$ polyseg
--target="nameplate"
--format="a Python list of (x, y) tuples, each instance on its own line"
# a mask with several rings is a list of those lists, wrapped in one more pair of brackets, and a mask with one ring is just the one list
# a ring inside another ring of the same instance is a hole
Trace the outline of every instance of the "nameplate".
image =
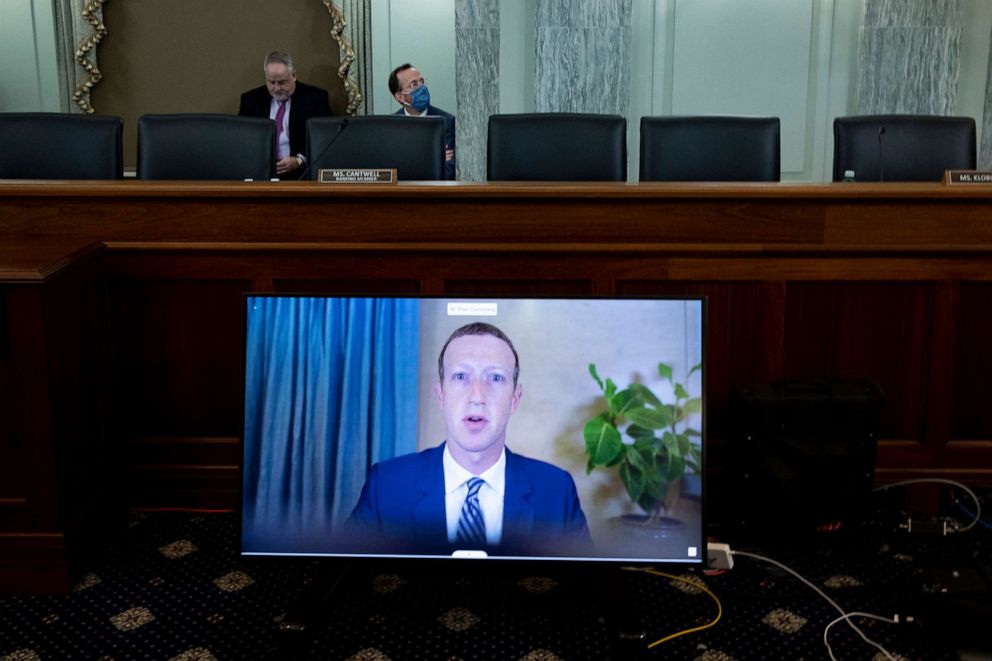
[(397, 182), (396, 169), (319, 169), (318, 179), (319, 183), (350, 183), (391, 184)]
[(951, 170), (945, 172), (945, 176), (944, 183), (951, 185), (992, 185), (992, 171)]

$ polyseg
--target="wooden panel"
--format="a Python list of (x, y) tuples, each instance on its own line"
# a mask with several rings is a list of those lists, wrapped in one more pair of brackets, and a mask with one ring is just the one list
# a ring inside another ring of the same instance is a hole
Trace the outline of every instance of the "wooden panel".
[(51, 385), (49, 381), (43, 287), (34, 285), (7, 288), (5, 297), (10, 315), (11, 355), (0, 375), (0, 390), (4, 407), (4, 430), (0, 435), (0, 495), (9, 505), (0, 509), (0, 530), (56, 529), (57, 521), (57, 478), (53, 434), (53, 413), (51, 407)]
[(250, 290), (249, 282), (210, 280), (125, 280), (116, 278), (107, 285), (115, 383), (108, 414), (117, 436), (122, 438), (166, 436), (239, 436), (241, 423), (239, 419), (241, 383), (242, 292)]
[(298, 278), (279, 278), (274, 281), (272, 291), (287, 293), (320, 293), (346, 295), (415, 295), (420, 293), (420, 284), (418, 280), (385, 278), (379, 279), (329, 279), (317, 277), (310, 279), (304, 279)]
[(880, 433), (886, 438), (921, 439), (927, 410), (926, 389), (934, 290), (931, 283), (794, 283), (788, 283), (785, 314), (786, 330), (783, 376), (787, 378), (870, 378), (881, 386), (885, 394)]
[(958, 330), (953, 387), (953, 438), (967, 440), (992, 438), (992, 362), (992, 283), (961, 283)]
[(129, 505), (136, 507), (188, 507), (233, 509), (239, 507), (241, 452), (240, 438), (202, 438), (162, 437), (133, 439), (128, 450), (126, 491)]
[(18, 533), (0, 532), (0, 593), (65, 594), (69, 592), (71, 583), (65, 538), (61, 533)]

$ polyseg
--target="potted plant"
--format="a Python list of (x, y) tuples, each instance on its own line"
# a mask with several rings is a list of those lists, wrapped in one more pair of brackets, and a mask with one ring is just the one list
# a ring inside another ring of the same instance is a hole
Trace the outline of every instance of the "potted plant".
[[(670, 487), (678, 484), (686, 473), (700, 474), (701, 470), (700, 431), (689, 426), (688, 416), (702, 413), (701, 398), (691, 396), (686, 386), (674, 380), (672, 367), (664, 363), (658, 365), (658, 375), (671, 385), (675, 401), (665, 404), (647, 385), (632, 383), (621, 391), (610, 378), (600, 379), (595, 364), (590, 363), (589, 372), (602, 391), (607, 409), (585, 423), (583, 432), (587, 457), (587, 474), (597, 467), (616, 468), (628, 495), (648, 516), (641, 518), (646, 525), (659, 526), (666, 520)], [(700, 369), (702, 365), (696, 365), (689, 370), (686, 379)]]

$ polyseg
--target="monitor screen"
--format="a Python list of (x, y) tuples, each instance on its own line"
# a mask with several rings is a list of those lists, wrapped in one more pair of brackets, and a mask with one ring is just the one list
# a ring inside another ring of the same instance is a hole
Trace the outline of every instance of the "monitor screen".
[(242, 553), (256, 555), (309, 555), (703, 563), (704, 301), (700, 298), (658, 299), (567, 299), (289, 296), (246, 295), (242, 500)]

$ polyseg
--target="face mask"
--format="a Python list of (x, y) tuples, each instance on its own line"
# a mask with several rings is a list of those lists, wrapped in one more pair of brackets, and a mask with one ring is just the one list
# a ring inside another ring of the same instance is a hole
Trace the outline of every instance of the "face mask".
[(412, 107), (419, 112), (424, 112), (430, 104), (430, 94), (426, 85), (422, 85), (414, 89), (410, 94)]

